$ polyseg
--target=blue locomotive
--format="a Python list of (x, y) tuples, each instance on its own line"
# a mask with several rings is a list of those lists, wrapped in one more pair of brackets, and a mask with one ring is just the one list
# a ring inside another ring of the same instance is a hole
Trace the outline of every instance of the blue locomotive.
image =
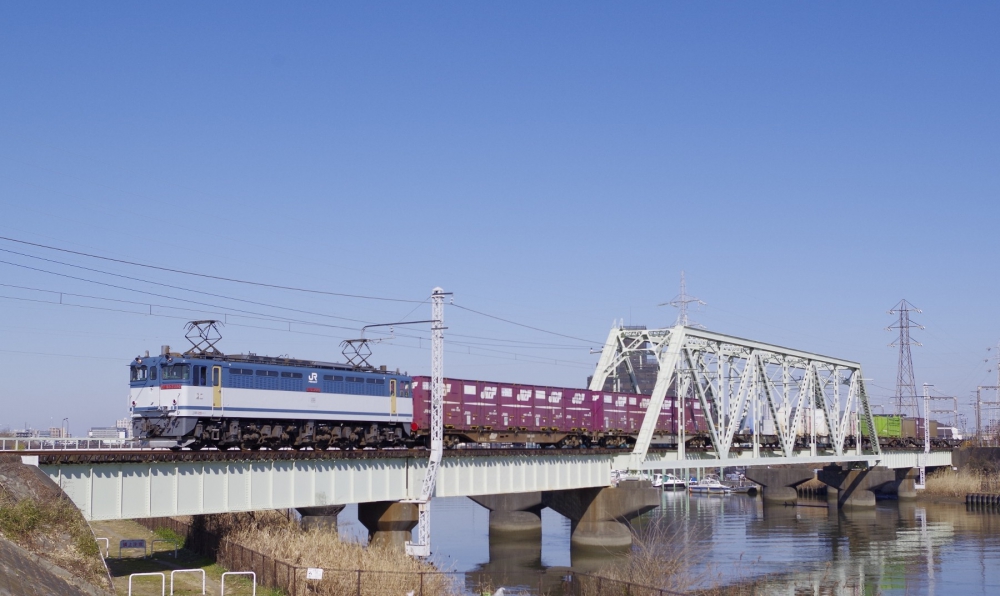
[(182, 354), (173, 352), (165, 345), (158, 356), (137, 356), (130, 364), (130, 402), (134, 435), (154, 447), (202, 449), (211, 446), (220, 449), (299, 448), (310, 447), (315, 449), (407, 446), (413, 443), (410, 435), (413, 418), (412, 379), (407, 375), (376, 368), (248, 354), (223, 355), (210, 344), (206, 350), (196, 348)]

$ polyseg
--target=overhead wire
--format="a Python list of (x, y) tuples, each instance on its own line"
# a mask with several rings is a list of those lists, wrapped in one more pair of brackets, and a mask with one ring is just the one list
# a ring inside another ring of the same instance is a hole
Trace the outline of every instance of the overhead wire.
[[(0, 260), (3, 264), (120, 290), (127, 291), (229, 312), (211, 313), (286, 324), (290, 329), (291, 324), (306, 325), (337, 329), (354, 329), (346, 327), (241, 309), (138, 289), (76, 276), (4, 260)], [(400, 323), (429, 300), (404, 300), (312, 290), (203, 274), (139, 263), (0, 236), (2, 240), (98, 259), (171, 272), (267, 287), (347, 297), (381, 299), (415, 304), (414, 308), (401, 318)], [(3, 252), (96, 273), (188, 292), (315, 316), (320, 316), (361, 323), (366, 321), (298, 309), (198, 290), (117, 273), (1, 248)], [(7, 284), (1, 286), (83, 298), (146, 306), (151, 312), (145, 313), (71, 304), (64, 305), (111, 311), (158, 316), (152, 312), (152, 308), (206, 312), (202, 310), (178, 306), (157, 304)], [(503, 342), (493, 347), (532, 349), (583, 349), (577, 346), (454, 334), (454, 336)], [(535, 327), (458, 305), (452, 306), (482, 316), (527, 329), (588, 343), (593, 343), (588, 340)], [(507, 355), (523, 361), (538, 361), (539, 357), (490, 348), (488, 343), (451, 341), (452, 345), (466, 347), (470, 354), (472, 349)], [(0, 296), (7, 299), (53, 304), (49, 301), (28, 299), (11, 296)], [(590, 366), (580, 362), (552, 359), (551, 362)], [(422, 336), (400, 333), (399, 337), (424, 340)]]
[(1, 240), (92, 258), (134, 266), (197, 277), (268, 288), (324, 295), (381, 301), (409, 303), (420, 303), (424, 301), (356, 294), (342, 293), (253, 281), (201, 273), (114, 258), (37, 243), (17, 239), (4, 236), (0, 236)]
[(229, 307), (156, 293), (127, 287), (70, 275), (12, 262), (0, 259), (0, 263), (35, 271), (117, 289), (193, 304), (218, 309), (229, 310), (234, 312), (262, 316), (271, 316), (286, 322), (321, 326), (342, 327), (321, 323), (271, 315), (263, 313)]
[(4, 252), (61, 265), (144, 283), (220, 298), (262, 306), (317, 316), (362, 323), (370, 323), (367, 321), (315, 312), (250, 300), (188, 288), (184, 287), (106, 271), (29, 254), (0, 248), (0, 252)]
[(603, 344), (604, 342), (591, 340), (564, 334), (521, 323), (511, 320), (479, 311), (453, 303), (451, 306), (466, 311), (485, 317), (520, 327), (551, 335), (580, 341), (592, 344)]
[[(452, 348), (446, 348), (446, 352), (457, 354), (465, 354), (480, 357), (559, 366), (584, 367), (590, 368), (589, 364), (566, 360), (542, 358), (538, 356), (491, 349), (480, 346), (468, 346), (460, 342), (449, 342), (449, 345), (464, 347), (468, 350), (456, 350)], [(63, 306), (118, 313), (189, 321), (188, 317), (151, 312), (144, 312), (62, 302), (57, 302), (13, 296), (0, 295), (0, 299), (28, 302), (54, 306)], [(111, 298), (97, 297), (65, 292), (0, 284), (2, 286), (73, 296), (160, 308), (179, 310), (191, 310), (174, 306), (159, 305)], [(247, 328), (283, 332), (342, 340), (346, 337), (295, 330), (288, 328), (266, 327), (226, 321), (226, 325)], [(259, 320), (278, 323), (311, 324), (285, 320), (264, 318)], [(314, 324), (326, 328), (352, 330), (354, 328), (323, 324)], [(425, 350), (430, 348), (400, 344), (393, 344), (398, 347)], [(469, 348), (476, 350), (502, 354), (508, 357), (472, 352)], [(411, 339), (424, 339), (417, 336), (402, 336)], [(256, 319), (243, 315), (234, 315), (243, 318)], [(225, 315), (226, 313), (209, 313), (215, 315)], [(192, 310), (194, 312), (207, 312)]]

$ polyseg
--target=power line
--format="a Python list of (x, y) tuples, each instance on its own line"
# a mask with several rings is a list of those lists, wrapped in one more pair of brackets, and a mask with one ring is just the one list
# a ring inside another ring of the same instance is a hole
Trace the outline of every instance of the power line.
[(370, 322), (350, 318), (298, 309), (260, 302), (183, 287), (106, 271), (23, 253), (0, 248), (0, 251), (52, 263), (135, 281), (214, 297), (294, 312), (361, 323), (368, 323)]
[[(337, 326), (271, 315), (264, 313), (234, 308), (156, 293), (98, 281), (33, 267), (0, 259), (0, 263), (44, 273), (108, 287), (182, 302), (240, 313), (268, 317), (268, 315), (284, 322), (341, 328), (348, 328)], [(95, 299), (116, 300), (96, 297), (90, 297)], [(177, 308), (168, 306), (156, 305), (166, 308)]]
[[(467, 346), (459, 342), (452, 342), (450, 344), (469, 348), (469, 351), (449, 349), (445, 351), (455, 354), (465, 354), (479, 357), (558, 366), (568, 366), (574, 368), (590, 368), (589, 364), (580, 363), (572, 361), (552, 359), (541, 359), (537, 356), (484, 348), (480, 346)], [(4, 299), (55, 306), (63, 306), (134, 315), (174, 319), (188, 321), (189, 317), (176, 316), (150, 312), (143, 312), (61, 302), (63, 303), (20, 297), (0, 295), (0, 299)], [(334, 339), (344, 339), (344, 337), (282, 328), (264, 327), (231, 322), (226, 325), (247, 328), (274, 331)], [(167, 306), (98, 297), (92, 298), (148, 306), (185, 310), (178, 307)], [(422, 346), (411, 346), (403, 344), (394, 344), (399, 348), (428, 350)], [(472, 349), (507, 355), (508, 357), (478, 353), (472, 353)], [(266, 321), (281, 323), (294, 323), (296, 322), (273, 319), (259, 319)], [(353, 329), (333, 325), (313, 324), (328, 328)], [(416, 336), (404, 336), (411, 339), (426, 339)], [(60, 293), (50, 290), (36, 290), (45, 292)], [(309, 325), (311, 323), (295, 323)], [(195, 312), (208, 312), (206, 311), (191, 311)]]
[(313, 289), (286, 286), (219, 276), (188, 271), (135, 262), (66, 249), (48, 245), (20, 240), (0, 235), (0, 240), (4, 240), (17, 243), (71, 254), (134, 266), (180, 274), (204, 278), (269, 288), (332, 296), (393, 302), (414, 303), (420, 304), (424, 301), (373, 296), (354, 294), (331, 292)]
[(604, 343), (559, 333), (520, 323), (507, 319), (475, 310), (456, 304), (451, 304), (456, 308), (506, 323), (543, 333), (584, 342), (591, 344), (602, 344)]

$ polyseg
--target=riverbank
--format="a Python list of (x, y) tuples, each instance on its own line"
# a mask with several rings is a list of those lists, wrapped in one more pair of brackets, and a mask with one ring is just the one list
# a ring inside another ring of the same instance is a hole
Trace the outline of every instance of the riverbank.
[(967, 494), (979, 493), (1000, 494), (1000, 472), (969, 466), (958, 469), (947, 468), (935, 471), (927, 476), (925, 489), (918, 492), (918, 499), (924, 501), (947, 503), (964, 503)]

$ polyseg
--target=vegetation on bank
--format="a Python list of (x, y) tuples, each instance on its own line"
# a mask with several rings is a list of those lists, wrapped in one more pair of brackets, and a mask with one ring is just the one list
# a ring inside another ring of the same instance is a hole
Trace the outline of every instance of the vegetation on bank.
[(99, 548), (89, 526), (73, 503), (64, 497), (42, 498), (25, 497), (17, 499), (0, 484), (0, 535), (28, 551), (38, 554), (95, 586), (109, 587), (108, 573), (101, 558)]
[(451, 575), (435, 574), (439, 570), (433, 566), (410, 557), (398, 550), (340, 540), (336, 532), (316, 529), (303, 530), (300, 525), (275, 510), (207, 516), (206, 530), (236, 544), (298, 567), (324, 568), (324, 580), (312, 584), (313, 593), (322, 596), (355, 592), (357, 582), (356, 570), (362, 570), (364, 593), (403, 594), (419, 588), (419, 572), (424, 572), (423, 593), (444, 596), (458, 595), (462, 593)]
[(984, 469), (980, 467), (969, 466), (956, 471), (950, 468), (942, 469), (928, 475), (926, 479), (925, 494), (931, 496), (941, 496), (963, 498), (966, 494), (975, 493), (1000, 493), (1000, 471)]

